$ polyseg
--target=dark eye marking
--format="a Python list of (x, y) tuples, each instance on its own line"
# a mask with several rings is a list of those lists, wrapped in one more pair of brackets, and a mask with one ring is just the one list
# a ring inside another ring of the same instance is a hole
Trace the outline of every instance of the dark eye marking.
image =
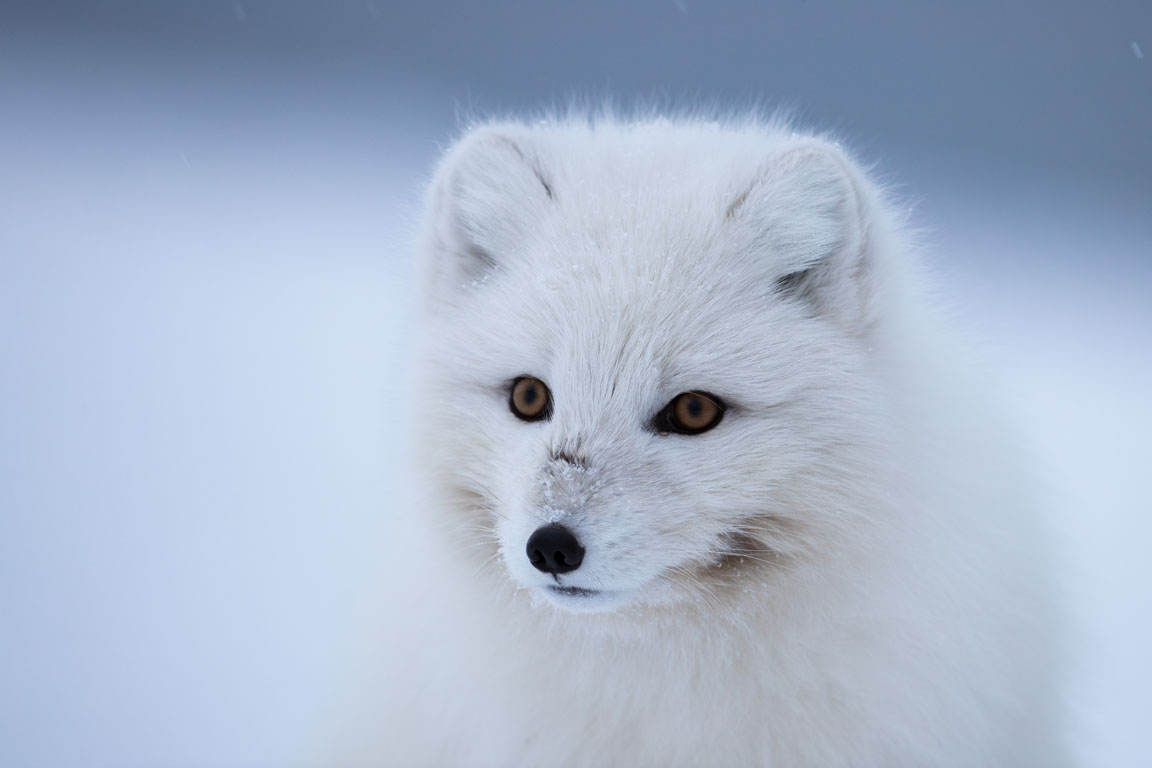
[(705, 392), (691, 391), (677, 395), (654, 417), (651, 426), (655, 431), (665, 434), (673, 433), (687, 435), (696, 435), (714, 428), (723, 418), (725, 407), (720, 398)]
[(522, 420), (531, 422), (549, 419), (552, 413), (552, 401), (550, 391), (545, 383), (537, 378), (526, 376), (522, 376), (515, 379), (511, 386), (509, 394), (509, 407), (513, 414)]

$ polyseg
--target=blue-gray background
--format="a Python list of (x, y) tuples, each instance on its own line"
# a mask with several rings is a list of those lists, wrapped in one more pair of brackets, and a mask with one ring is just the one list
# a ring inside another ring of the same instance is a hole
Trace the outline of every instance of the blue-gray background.
[(1152, 2), (701, 2), (205, 2), (0, 3), (0, 765), (283, 765), (306, 749), (335, 675), (371, 620), (383, 559), (397, 558), (402, 486), (397, 472), (411, 321), (409, 235), (427, 170), (463, 117), (613, 95), (618, 103), (790, 107), (803, 125), (835, 131), (912, 203), (949, 297), (986, 346), (990, 372), (1025, 436), (1045, 485), (1082, 636), (1071, 683), (1081, 755), (1091, 765), (1152, 765), (1147, 691), (1152, 690), (1147, 436), (1152, 432)]

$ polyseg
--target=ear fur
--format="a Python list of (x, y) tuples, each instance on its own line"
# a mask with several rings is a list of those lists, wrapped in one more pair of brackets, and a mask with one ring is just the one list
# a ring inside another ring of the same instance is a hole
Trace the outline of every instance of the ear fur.
[(863, 332), (871, 322), (872, 266), (868, 254), (869, 218), (863, 183), (853, 163), (834, 145), (810, 138), (774, 153), (759, 169), (755, 178), (730, 204), (724, 213), (730, 224), (742, 232), (743, 246), (752, 251), (755, 258), (771, 260), (776, 294), (808, 303), (814, 311), (853, 333)]
[(516, 126), (484, 126), (469, 133), (448, 152), (434, 176), (429, 192), (428, 232), (431, 236), (432, 279), (439, 283), (446, 280), (458, 283), (477, 279), (495, 268), (521, 242), (532, 227), (546, 216), (555, 196), (551, 182), (542, 167), (537, 150)]

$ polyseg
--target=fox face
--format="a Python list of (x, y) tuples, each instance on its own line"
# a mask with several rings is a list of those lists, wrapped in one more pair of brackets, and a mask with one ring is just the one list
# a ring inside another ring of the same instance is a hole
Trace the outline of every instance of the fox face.
[(426, 328), (424, 451), (452, 516), (445, 526), (459, 547), (551, 604), (573, 612), (726, 600), (800, 576), (827, 548), (869, 535), (859, 492), (873, 471), (866, 459), (883, 421), (870, 370), (881, 270), (872, 254), (868, 189), (850, 161), (832, 144), (775, 130), (674, 125), (532, 127), (504, 123), (475, 129), (448, 152), (430, 188), (424, 248)]

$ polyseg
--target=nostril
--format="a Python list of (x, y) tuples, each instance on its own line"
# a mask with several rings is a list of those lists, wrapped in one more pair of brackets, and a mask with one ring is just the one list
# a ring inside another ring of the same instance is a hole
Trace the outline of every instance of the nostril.
[(526, 553), (532, 565), (540, 571), (556, 575), (573, 571), (581, 565), (585, 551), (571, 531), (557, 523), (539, 528), (527, 541)]

